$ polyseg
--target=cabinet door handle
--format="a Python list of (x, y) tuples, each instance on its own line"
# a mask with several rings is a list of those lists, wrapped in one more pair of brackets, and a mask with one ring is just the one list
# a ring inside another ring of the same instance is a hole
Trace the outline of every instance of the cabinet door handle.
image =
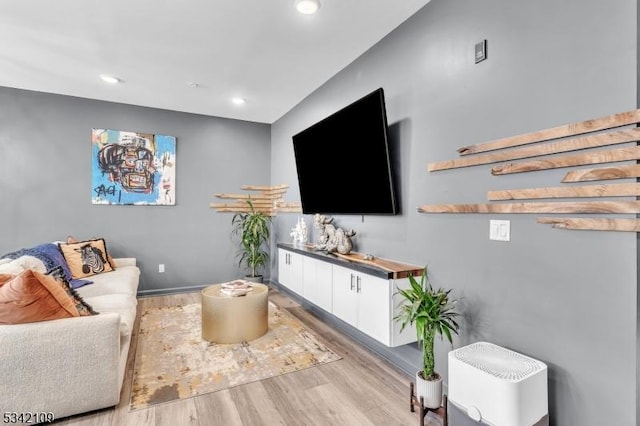
[(354, 275), (352, 274), (350, 274), (350, 290), (354, 291)]
[(361, 291), (361, 277), (359, 276), (358, 275), (356, 280), (357, 282), (357, 293), (360, 293)]

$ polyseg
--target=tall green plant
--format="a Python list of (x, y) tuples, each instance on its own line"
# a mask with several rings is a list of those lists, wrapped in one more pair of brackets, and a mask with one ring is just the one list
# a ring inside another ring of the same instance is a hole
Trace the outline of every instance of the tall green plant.
[(239, 260), (239, 266), (245, 264), (250, 273), (251, 277), (259, 276), (258, 269), (266, 265), (269, 258), (269, 252), (263, 248), (268, 244), (270, 235), (270, 218), (261, 212), (255, 209), (250, 198), (247, 202), (250, 208), (250, 212), (235, 213), (232, 219), (232, 235), (239, 238), (240, 248), (237, 253)]
[(410, 287), (406, 289), (398, 289), (398, 293), (403, 299), (399, 305), (400, 311), (394, 320), (401, 322), (401, 330), (410, 325), (415, 325), (418, 341), (423, 347), (423, 362), (422, 375), (425, 380), (433, 380), (438, 377), (435, 372), (434, 339), (436, 335), (445, 336), (450, 343), (452, 343), (452, 334), (458, 334), (459, 326), (455, 319), (460, 314), (454, 310), (458, 300), (449, 300), (451, 290), (437, 289), (433, 288), (428, 278), (427, 267), (425, 267), (419, 282), (410, 274), (409, 279)]

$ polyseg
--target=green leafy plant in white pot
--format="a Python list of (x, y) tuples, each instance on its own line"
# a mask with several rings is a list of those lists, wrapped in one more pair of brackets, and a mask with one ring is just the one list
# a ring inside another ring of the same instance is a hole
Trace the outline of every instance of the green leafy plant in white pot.
[(416, 373), (416, 394), (417, 398), (423, 397), (425, 407), (436, 409), (441, 406), (442, 398), (442, 377), (435, 370), (434, 342), (436, 335), (443, 336), (452, 344), (452, 334), (458, 334), (459, 326), (455, 319), (460, 315), (455, 309), (458, 300), (449, 298), (451, 290), (437, 289), (433, 288), (428, 278), (427, 267), (425, 267), (419, 282), (414, 276), (409, 276), (409, 287), (405, 289), (398, 289), (398, 294), (402, 297), (399, 305), (400, 311), (394, 319), (401, 323), (401, 331), (407, 326), (415, 326), (418, 343), (422, 345), (422, 369)]
[(245, 279), (256, 282), (262, 282), (262, 276), (259, 272), (260, 268), (264, 268), (268, 262), (269, 256), (269, 252), (266, 248), (268, 244), (270, 236), (270, 218), (263, 213), (255, 209), (251, 200), (246, 201), (251, 209), (247, 212), (242, 212), (234, 214), (232, 221), (232, 235), (239, 239), (240, 247), (237, 253), (239, 266), (245, 265), (248, 271)]

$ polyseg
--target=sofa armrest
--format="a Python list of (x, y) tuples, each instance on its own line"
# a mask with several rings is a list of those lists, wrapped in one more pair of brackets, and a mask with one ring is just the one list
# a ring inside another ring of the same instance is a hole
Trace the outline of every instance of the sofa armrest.
[(52, 412), (56, 419), (78, 413), (116, 405), (119, 400), (120, 387), (117, 378), (120, 349), (120, 314), (108, 313), (91, 316), (70, 318), (26, 324), (0, 326), (0, 346), (2, 353), (0, 365), (0, 409), (4, 412)]
[(136, 266), (136, 258), (114, 258), (115, 267), (118, 268), (118, 267), (131, 266)]

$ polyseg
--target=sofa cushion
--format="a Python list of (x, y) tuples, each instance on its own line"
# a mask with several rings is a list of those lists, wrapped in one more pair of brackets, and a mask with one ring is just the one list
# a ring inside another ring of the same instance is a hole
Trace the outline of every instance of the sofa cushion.
[(59, 247), (68, 265), (74, 279), (82, 278), (115, 270), (108, 260), (105, 239), (95, 239), (71, 243), (60, 243)]
[[(111, 294), (124, 294), (136, 296), (139, 283), (140, 270), (134, 265), (132, 266), (120, 266), (114, 271), (92, 276), (93, 284), (80, 288), (76, 291), (84, 298)], [(119, 260), (116, 257), (116, 264)]]
[(94, 312), (89, 308), (78, 309), (78, 302), (71, 294), (72, 289), (62, 275), (62, 271), (56, 271), (56, 275), (46, 275), (31, 269), (27, 269), (5, 281), (0, 287), (0, 324), (16, 324), (42, 321), (86, 315), (90, 315)]
[(131, 334), (136, 315), (137, 300), (135, 296), (124, 294), (107, 294), (93, 297), (86, 297), (85, 301), (95, 309), (101, 313), (116, 313), (120, 314), (120, 330), (121, 336), (128, 336)]
[(130, 266), (136, 267), (137, 266), (137, 262), (136, 258), (114, 258), (113, 261), (113, 265), (116, 269), (121, 267)]

